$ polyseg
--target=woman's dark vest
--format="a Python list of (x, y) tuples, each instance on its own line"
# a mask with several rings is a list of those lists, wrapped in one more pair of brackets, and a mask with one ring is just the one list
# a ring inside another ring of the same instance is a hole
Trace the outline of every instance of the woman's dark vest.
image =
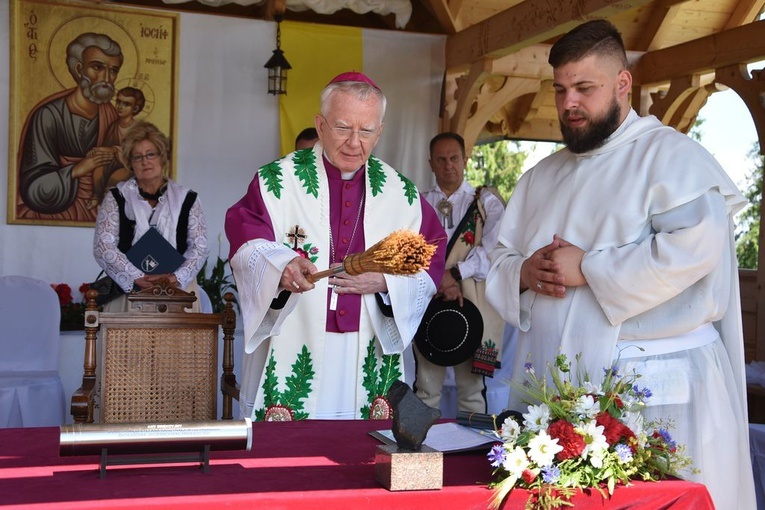
[[(135, 221), (128, 218), (125, 213), (125, 200), (117, 188), (113, 186), (110, 190), (118, 205), (120, 221), (118, 249), (125, 254), (131, 248), (135, 230)], [(187, 248), (188, 224), (190, 210), (197, 197), (197, 193), (190, 190), (185, 197), (176, 229), (176, 249), (180, 254), (184, 254)]]

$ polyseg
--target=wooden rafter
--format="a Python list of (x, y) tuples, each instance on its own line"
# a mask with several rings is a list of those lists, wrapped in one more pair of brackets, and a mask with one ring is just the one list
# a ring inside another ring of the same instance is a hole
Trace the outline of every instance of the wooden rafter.
[(639, 85), (668, 82), (674, 79), (696, 73), (712, 72), (717, 68), (760, 60), (765, 54), (765, 20), (761, 20), (682, 44), (644, 54), (632, 68), (633, 82)]
[(425, 4), (433, 14), (444, 32), (447, 34), (457, 34), (458, 28), (456, 20), (456, 16), (453, 15), (449, 5), (447, 4), (447, 0), (423, 0), (423, 4)]
[(494, 59), (504, 56), (529, 46), (546, 41), (573, 28), (588, 18), (599, 17), (607, 17), (648, 4), (652, 0), (562, 0), (558, 2), (524, 2), (497, 14), (480, 23), (448, 37), (446, 47), (446, 69), (465, 68), (474, 62), (485, 58)]
[(471, 151), (474, 143), (486, 123), (496, 111), (504, 105), (516, 98), (537, 91), (539, 86), (538, 80), (534, 79), (512, 79), (504, 78), (502, 85), (496, 88), (492, 87), (490, 88), (488, 83), (484, 83), (483, 87), (481, 100), (477, 101), (477, 108), (473, 115), (467, 119), (463, 133), (466, 145), (466, 151)]
[(749, 23), (757, 19), (757, 16), (762, 12), (765, 7), (765, 0), (739, 0), (734, 11), (723, 29), (729, 29)]
[(664, 41), (671, 30), (671, 25), (679, 11), (679, 6), (690, 0), (665, 0), (656, 4), (654, 7), (646, 27), (641, 30), (641, 37), (634, 45), (633, 50), (640, 51), (650, 51), (662, 47)]

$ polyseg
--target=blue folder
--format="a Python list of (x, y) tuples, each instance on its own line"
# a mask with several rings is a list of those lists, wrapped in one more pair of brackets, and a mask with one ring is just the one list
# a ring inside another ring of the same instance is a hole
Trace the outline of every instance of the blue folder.
[(128, 251), (126, 255), (133, 264), (147, 274), (160, 274), (171, 273), (177, 269), (184, 261), (184, 257), (152, 226)]

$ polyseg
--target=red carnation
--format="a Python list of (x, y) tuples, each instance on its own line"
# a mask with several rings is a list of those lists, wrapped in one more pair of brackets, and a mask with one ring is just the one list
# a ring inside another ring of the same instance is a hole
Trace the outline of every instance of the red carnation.
[(473, 245), (475, 241), (474, 234), (469, 231), (464, 233), (463, 238), (464, 242), (469, 245)]
[(634, 453), (635, 447), (630, 440), (630, 439), (635, 437), (631, 429), (612, 416), (607, 411), (596, 415), (596, 424), (604, 427), (604, 435), (609, 446), (625, 441), (631, 448)]
[(62, 306), (71, 304), (73, 300), (71, 289), (66, 283), (62, 283), (60, 284), (51, 284), (51, 286), (54, 290), (58, 296), (61, 307)]
[(558, 440), (558, 444), (563, 447), (563, 450), (556, 454), (556, 458), (561, 461), (580, 456), (585, 447), (584, 438), (574, 430), (574, 426), (569, 422), (565, 420), (557, 420), (549, 425), (547, 432), (551, 437)]
[(526, 484), (530, 484), (535, 480), (536, 476), (536, 474), (532, 471), (528, 469), (525, 469), (522, 473), (522, 478)]
[(85, 282), (87, 283), (82, 283), (78, 289), (81, 294), (85, 295), (90, 288), (90, 287), (89, 283)]

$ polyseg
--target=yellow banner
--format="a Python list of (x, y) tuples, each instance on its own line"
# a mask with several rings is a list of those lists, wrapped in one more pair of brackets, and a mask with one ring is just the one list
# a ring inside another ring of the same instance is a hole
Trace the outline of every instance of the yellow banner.
[(320, 93), (331, 79), (342, 72), (351, 71), (363, 72), (363, 45), (362, 30), (358, 28), (291, 22), (284, 21), (281, 27), (282, 42), (281, 47), (292, 68), (288, 73), (287, 94), (280, 97), (280, 134), (282, 155), (294, 151), (295, 136), (305, 128), (315, 126), (315, 115), (320, 113)]

